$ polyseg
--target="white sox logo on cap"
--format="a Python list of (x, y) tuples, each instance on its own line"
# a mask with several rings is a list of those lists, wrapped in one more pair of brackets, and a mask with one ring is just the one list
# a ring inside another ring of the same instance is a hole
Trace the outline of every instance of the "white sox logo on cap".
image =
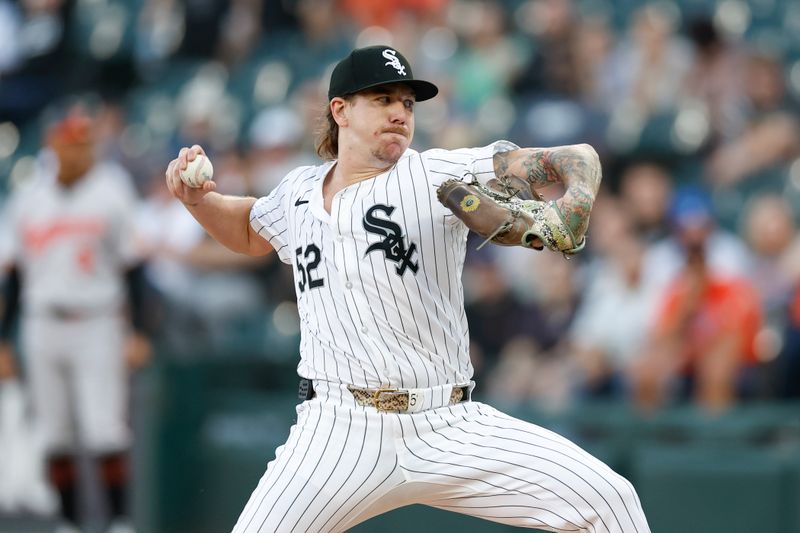
[(434, 97), (438, 92), (438, 88), (431, 82), (415, 79), (412, 67), (402, 53), (386, 45), (376, 45), (353, 50), (347, 57), (337, 63), (332, 72), (328, 92), (329, 100), (334, 98), (352, 94), (367, 89), (390, 83), (403, 82), (414, 90), (417, 103)]
[(397, 52), (391, 49), (387, 49), (382, 52), (383, 57), (389, 60), (384, 65), (390, 66), (396, 69), (399, 74), (405, 76), (406, 74), (405, 66), (402, 65), (400, 61), (396, 56)]

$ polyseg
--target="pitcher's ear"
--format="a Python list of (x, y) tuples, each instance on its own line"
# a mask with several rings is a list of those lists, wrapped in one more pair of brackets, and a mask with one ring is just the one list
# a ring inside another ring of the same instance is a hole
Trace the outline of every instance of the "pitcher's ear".
[(347, 125), (347, 117), (345, 111), (347, 107), (348, 103), (344, 98), (338, 97), (334, 97), (330, 103), (331, 114), (336, 122), (340, 127)]

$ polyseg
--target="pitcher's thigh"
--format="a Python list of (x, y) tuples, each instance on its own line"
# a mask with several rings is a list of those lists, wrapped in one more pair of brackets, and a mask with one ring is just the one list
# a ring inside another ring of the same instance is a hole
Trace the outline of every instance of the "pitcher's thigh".
[(374, 502), (400, 481), (395, 454), (388, 454), (379, 420), (367, 420), (366, 414), (324, 405), (311, 400), (298, 407), (298, 423), (292, 427), (287, 443), (277, 449), (275, 459), (268, 464), (267, 469), (243, 510), (234, 529), (234, 533), (270, 533), (343, 531), (345, 526), (352, 526), (354, 517), (358, 516)]
[(477, 414), (443, 424), (436, 422), (435, 417), (448, 415), (439, 413), (431, 414), (428, 433), (410, 450), (415, 458), (415, 468), (422, 479), (449, 484), (450, 490), (437, 499), (426, 503), (436, 507), (512, 525), (560, 532), (621, 533), (650, 533), (635, 490), (628, 481), (569, 440), (536, 425), (513, 418), (483, 404), (476, 404)]

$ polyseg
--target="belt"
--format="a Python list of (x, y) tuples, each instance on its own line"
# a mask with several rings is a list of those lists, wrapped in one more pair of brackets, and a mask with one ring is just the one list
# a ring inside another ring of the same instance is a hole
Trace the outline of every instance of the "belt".
[[(420, 410), (423, 392), (431, 389), (410, 389), (412, 390), (389, 388), (369, 389), (353, 387), (347, 387), (359, 405), (366, 407), (372, 407), (381, 412), (406, 412)], [(453, 405), (470, 399), (471, 385), (454, 385), (450, 393), (448, 403), (438, 406)]]
[(115, 313), (112, 309), (106, 308), (73, 308), (61, 306), (51, 306), (44, 309), (44, 315), (55, 320), (66, 321), (76, 321), (85, 320), (106, 315), (111, 315)]
[[(326, 383), (322, 390), (338, 389), (347, 393), (361, 406), (374, 408), (381, 412), (417, 412), (435, 408), (453, 405), (470, 400), (474, 382), (468, 384), (442, 385), (429, 388), (406, 389), (386, 388), (363, 388), (339, 384)], [(318, 396), (312, 381), (302, 377), (299, 384), (298, 397), (300, 401), (308, 401)], [(330, 393), (324, 392), (325, 397)]]

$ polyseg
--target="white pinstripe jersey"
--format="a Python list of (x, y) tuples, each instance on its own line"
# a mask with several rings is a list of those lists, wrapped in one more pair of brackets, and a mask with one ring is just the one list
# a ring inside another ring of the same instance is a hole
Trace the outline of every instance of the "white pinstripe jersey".
[(322, 190), (323, 181), (334, 162), (312, 167), (301, 167), (289, 173), (269, 196), (257, 200), (251, 211), (251, 226), (271, 243), (282, 261), (293, 265), (301, 329), (299, 374), (304, 377), (365, 387), (419, 388), (470, 381), (473, 371), (469, 356), (467, 319), (464, 310), (461, 278), (468, 228), (436, 199), (436, 187), (448, 178), (461, 179), (471, 173), (484, 181), (494, 176), (493, 153), (518, 148), (505, 140), (481, 148), (417, 152), (409, 148), (391, 169), (375, 177), (344, 188), (333, 197), (330, 215), (324, 209)]

